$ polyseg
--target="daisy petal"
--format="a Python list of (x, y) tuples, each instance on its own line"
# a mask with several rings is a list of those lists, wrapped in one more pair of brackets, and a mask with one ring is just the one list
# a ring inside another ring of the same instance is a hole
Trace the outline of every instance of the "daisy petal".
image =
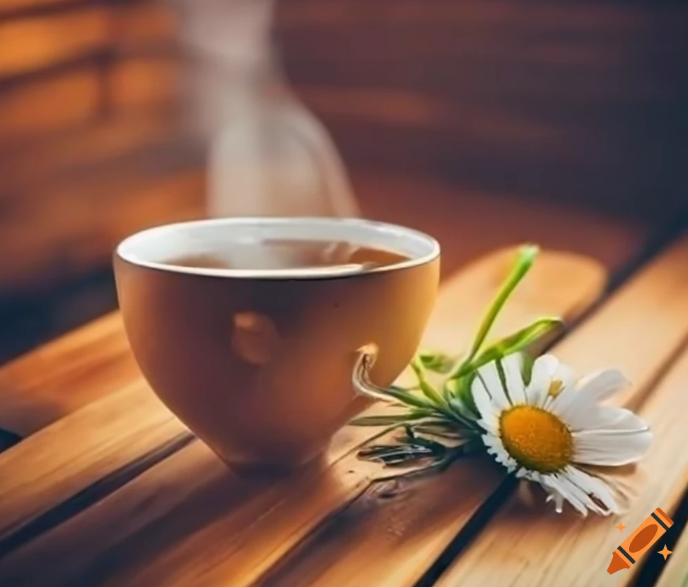
[(647, 424), (639, 417), (628, 409), (598, 404), (590, 397), (575, 390), (568, 390), (562, 398), (558, 397), (549, 407), (551, 411), (559, 416), (573, 432), (599, 430), (610, 430), (643, 431), (647, 429)]
[(498, 411), (496, 406), (492, 401), (490, 394), (486, 388), (485, 384), (480, 377), (476, 377), (473, 381), (471, 387), (471, 391), (474, 403), (482, 419), (489, 421), (495, 417)]
[(534, 361), (531, 375), (531, 379), (526, 390), (526, 395), (529, 405), (542, 406), (547, 397), (553, 376), (559, 364), (558, 359), (553, 355), (547, 354), (539, 357)]
[(579, 466), (580, 470), (589, 475), (599, 480), (607, 486), (612, 491), (614, 499), (617, 504), (620, 511), (622, 512), (628, 509), (632, 500), (638, 494), (637, 471), (633, 465), (629, 467), (623, 467), (628, 471), (621, 473), (619, 467), (614, 467), (608, 468), (604, 467), (584, 466)]
[(545, 409), (560, 417), (572, 430), (587, 429), (590, 419), (590, 414), (594, 412), (598, 407), (588, 396), (578, 393), (573, 387), (568, 387), (563, 389), (554, 399), (549, 402)]
[(482, 427), (485, 431), (493, 435), (499, 435), (499, 421), (497, 416), (492, 416), (487, 418), (482, 418), (476, 421), (478, 425)]
[(497, 436), (490, 434), (485, 434), (481, 437), (486, 447), (488, 453), (493, 456), (495, 461), (507, 468), (509, 472), (513, 472), (517, 467), (517, 463), (509, 454), (504, 447), (500, 438)]
[(620, 513), (621, 509), (618, 504), (615, 498), (611, 487), (601, 479), (591, 475), (575, 467), (567, 467), (566, 473), (572, 481), (592, 498), (597, 501), (602, 515), (608, 515), (616, 513)]
[(563, 512), (563, 508), (564, 498), (559, 492), (553, 492), (548, 494), (546, 501), (548, 502), (553, 500), (555, 503), (555, 511), (560, 514)]
[(586, 498), (585, 494), (569, 481), (562, 476), (552, 475), (543, 475), (541, 481), (543, 487), (549, 494), (554, 495), (557, 505), (557, 511), (561, 513), (564, 500), (569, 502), (581, 515), (586, 516), (588, 512), (584, 501)]
[(507, 390), (512, 405), (522, 404), (526, 403), (525, 390), (522, 373), (522, 358), (520, 354), (514, 353), (503, 358), (501, 362), (504, 372)]
[(580, 393), (588, 394), (595, 402), (601, 402), (611, 397), (619, 391), (631, 384), (619, 369), (607, 369), (609, 370), (599, 371), (586, 376), (577, 383), (576, 388)]
[(576, 375), (574, 370), (569, 366), (559, 362), (558, 366), (552, 376), (553, 380), (558, 380), (562, 382), (562, 388), (574, 388), (576, 381)]
[(647, 450), (652, 440), (652, 434), (648, 429), (644, 431), (629, 431), (621, 430), (599, 431), (594, 430), (573, 433), (574, 445), (574, 462), (591, 465), (610, 466), (621, 466), (636, 462), (640, 459)]
[(564, 497), (570, 501), (573, 498), (586, 509), (582, 516), (587, 516), (588, 511), (602, 515), (607, 515), (610, 513), (607, 509), (602, 507), (592, 496), (587, 483), (576, 475), (577, 470), (573, 467), (568, 467), (561, 476), (561, 483), (564, 488)]
[(588, 417), (584, 429), (590, 431), (594, 430), (605, 431), (642, 432), (648, 430), (648, 425), (644, 420), (628, 409), (609, 406), (605, 406), (595, 405)]

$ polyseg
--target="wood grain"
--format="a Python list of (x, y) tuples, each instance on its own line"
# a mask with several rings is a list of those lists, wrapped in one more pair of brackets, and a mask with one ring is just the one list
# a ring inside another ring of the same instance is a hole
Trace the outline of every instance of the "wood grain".
[[(365, 582), (382, 587), (412, 587), (474, 515), (483, 502), (499, 488), (502, 477), (469, 461), (459, 463), (448, 474), (425, 480), (399, 484), (390, 490), (373, 487), (341, 514), (333, 519), (264, 583), (266, 587), (324, 586), (328, 585), (355, 586)], [(681, 346), (688, 333), (688, 309), (681, 301), (688, 286), (688, 237), (643, 271), (553, 350), (561, 359), (584, 373), (591, 367), (614, 365), (623, 369), (635, 384), (626, 401), (641, 399)], [(467, 570), (459, 579), (474, 581), (471, 569), (480, 564), (495, 582), (504, 576), (496, 557), (489, 565), (472, 558), (461, 567)], [(527, 548), (533, 559), (526, 568), (533, 571), (530, 580), (535, 585), (539, 560), (546, 543), (544, 539), (539, 549)], [(650, 353), (641, 342), (629, 347), (627, 341), (636, 339), (638, 332), (655, 346)], [(508, 540), (502, 551), (508, 551), (521, 540)], [(501, 525), (494, 524), (496, 540), (502, 540)], [(445, 585), (469, 584), (452, 577)], [(529, 555), (518, 553), (519, 560)], [(650, 312), (656, 302), (659, 308)], [(474, 584), (492, 584), (488, 581)]]
[(107, 75), (107, 82), (109, 106), (116, 111), (137, 108), (147, 108), (159, 106), (170, 106), (180, 97), (181, 83), (181, 71), (175, 60), (164, 57), (134, 57), (120, 59), (113, 65)]
[[(365, 491), (377, 468), (365, 465), (347, 453), (371, 433), (366, 429), (345, 429), (337, 436), (328, 458), (330, 466), (324, 470), (316, 469), (277, 484), (272, 480), (246, 490), (240, 482), (229, 478), (224, 468), (207, 450), (194, 445), (186, 448), (117, 491), (97, 508), (84, 511), (79, 517), (53, 530), (0, 564), (0, 576), (22, 577), (22, 584), (38, 585), (47, 578), (32, 573), (29, 567), (48, 556), (56, 563), (50, 578), (51, 585), (69, 584), (77, 575), (83, 584), (102, 584), (102, 567), (112, 568), (112, 560), (131, 561), (129, 566), (118, 564), (110, 577), (112, 585), (187, 585), (203, 576), (203, 582), (228, 581), (233, 585), (250, 585), (324, 519)], [(502, 334), (543, 313), (558, 313), (574, 318), (596, 299), (604, 286), (605, 272), (599, 264), (584, 258), (560, 253), (544, 253), (527, 283), (516, 295), (498, 328)], [(509, 267), (513, 252), (501, 252), (474, 263), (443, 286), (438, 306), (430, 324), (424, 344), (453, 348), (465, 345), (476, 324), (478, 312), (492, 296)], [(94, 535), (94, 527), (100, 527), (108, 519), (108, 532)], [(541, 286), (556, 280), (559, 286), (548, 289)], [(101, 562), (84, 568), (85, 559)], [(178, 475), (178, 471), (196, 471), (200, 474)], [(209, 479), (207, 486), (198, 486), (198, 479)], [(81, 553), (77, 557), (65, 556), (67, 546), (70, 553)]]
[[(513, 498), (482, 531), (476, 540), (439, 582), (436, 587), (447, 587), (472, 582), (503, 587), (555, 585), (565, 587), (576, 587), (633, 586), (643, 562), (656, 556), (665, 543), (661, 540), (630, 570), (610, 576), (606, 571), (613, 551), (656, 507), (660, 507), (671, 516), (688, 486), (688, 454), (685, 450), (685, 414), (688, 409), (688, 398), (685, 393), (685, 382), (688, 375), (688, 353), (684, 352), (674, 367), (661, 370), (662, 379), (639, 411), (654, 431), (655, 438), (652, 446), (639, 469), (625, 480), (636, 492), (628, 512), (617, 518), (595, 518), (583, 520), (568, 511), (559, 517), (548, 508), (530, 507)], [(628, 347), (629, 361), (640, 358)], [(627, 528), (621, 533), (615, 526), (620, 522)], [(664, 584), (679, 587), (678, 576), (676, 581)]]
[(140, 375), (132, 355), (124, 331), (119, 313), (109, 315), (85, 326), (10, 363), (0, 370), (0, 427), (15, 431), (22, 436), (27, 436), (68, 415), (84, 405), (100, 398), (104, 398), (138, 379)]
[(4, 541), (42, 514), (100, 480), (168, 442), (186, 430), (159, 402), (142, 381), (138, 381), (79, 411), (64, 418), (0, 455), (0, 475), (2, 479), (0, 490), (0, 541)]
[(142, 51), (169, 47), (173, 44), (179, 31), (179, 14), (173, 10), (172, 4), (161, 0), (153, 0), (126, 4), (120, 4), (112, 11), (113, 25), (115, 29), (115, 44), (118, 51)]
[[(656, 583), (656, 587), (684, 587), (688, 586), (688, 533), (684, 527), (683, 532), (677, 542), (672, 548), (673, 554), (670, 555), (660, 576)], [(683, 480), (683, 487), (688, 486), (688, 474)], [(688, 369), (684, 374), (684, 381), (688, 374)], [(668, 465), (673, 468), (675, 466), (673, 462)], [(648, 553), (648, 557), (653, 555)], [(685, 451), (681, 449), (680, 453)]]
[[(65, 276), (77, 277), (84, 275), (95, 268), (109, 265), (111, 252), (117, 243), (126, 236), (141, 229), (164, 223), (198, 218), (203, 215), (204, 173), (183, 167), (173, 171), (175, 157), (157, 162), (163, 170), (155, 174), (154, 159), (132, 160), (78, 176), (79, 180), (56, 186), (34, 195), (14, 202), (9, 214), (2, 218), (1, 225), (4, 254), (0, 261), (0, 290), (25, 291), (38, 285), (44, 287), (65, 280)], [(108, 209), (108, 214), (102, 214), (102, 203), (116, 200), (119, 204)], [(27, 232), (21, 219), (29, 219), (34, 231)], [(64, 214), (63, 210), (70, 210), (70, 214)]]
[[(513, 233), (554, 246), (602, 257), (616, 255), (630, 241), (641, 242), (616, 219), (609, 220), (611, 245), (605, 241), (604, 218), (594, 219), (595, 233), (583, 237), (581, 228), (566, 225), (569, 217), (580, 213), (561, 208), (561, 201), (606, 206), (622, 214), (642, 204), (641, 223), (670, 216), (685, 184), (685, 170), (680, 156), (685, 150), (681, 98), (688, 94), (683, 74), (684, 10), (655, 10), (637, 6), (566, 3), (554, 8), (545, 2), (529, 0), (524, 10), (515, 10), (510, 0), (443, 2), (381, 0), (373, 6), (357, 0), (332, 0), (325, 11), (318, 0), (278, 3), (275, 26), (281, 57), (297, 90), (333, 132), (358, 183), (365, 183), (370, 172), (414, 170), (427, 176), (450, 178), (453, 185), (434, 191), (450, 190), (460, 203), (425, 210), (416, 203), (405, 223), (435, 221), (451, 234), (472, 230), (465, 240), (501, 246), (516, 239), (500, 230), (510, 220), (507, 212), (483, 217), (481, 212), (497, 203), (522, 218), (523, 224), (511, 222)], [(94, 53), (105, 51), (103, 102), (123, 111), (157, 108), (175, 96), (178, 74), (172, 62), (139, 54), (159, 49), (174, 38), (177, 24), (168, 3), (115, 4), (103, 12), (109, 34)], [(10, 152), (0, 158), (0, 167), (8, 169), (0, 189), (12, 196), (1, 204), (14, 225), (43, 224), (42, 204), (24, 205), (28, 192), (47, 199), (53, 190), (34, 190), (39, 179), (45, 185), (52, 158), (36, 160), (32, 145), (20, 155)], [(0, 296), (16, 294), (58, 283), (54, 269), (46, 282), (40, 284), (49, 256), (43, 239), (35, 232), (21, 236), (17, 228), (6, 232), (8, 238), (18, 238), (24, 254), (20, 266), (4, 267)], [(56, 249), (84, 248), (78, 240), (99, 208), (87, 201), (69, 228), (75, 236), (60, 231)], [(87, 264), (62, 268), (64, 283), (109, 264), (109, 251), (99, 246)], [(8, 19), (0, 27), (23, 27), (29, 23), (54, 23), (84, 14), (66, 6), (65, 13)], [(89, 165), (90, 154), (70, 147), (77, 139), (59, 137), (51, 141), (73, 154), (72, 165)], [(538, 212), (528, 217), (521, 199), (534, 197), (548, 202), (553, 214)], [(371, 196), (384, 216), (404, 216), (387, 202), (396, 186), (386, 189), (386, 198)], [(93, 52), (79, 49), (62, 58), (59, 50), (36, 69)], [(157, 149), (143, 140), (139, 153), (148, 157)], [(473, 245), (468, 243), (456, 259), (475, 256)], [(475, 237), (478, 222), (496, 228)], [(39, 46), (52, 41), (49, 24)], [(5, 157), (29, 172), (16, 173)], [(77, 38), (65, 24), (64, 39)], [(421, 180), (412, 188), (426, 194)], [(118, 207), (119, 193), (110, 199)], [(448, 265), (450, 273), (461, 264)], [(87, 238), (85, 246), (98, 246)]]
[(21, 10), (30, 9), (37, 7), (48, 6), (67, 2), (69, 0), (0, 0), (0, 17), (8, 13), (14, 13)]
[(475, 259), (496, 249), (525, 242), (536, 242), (545, 249), (571, 252), (595, 259), (603, 264), (613, 274), (641, 252), (652, 232), (652, 226), (641, 222), (603, 214), (596, 211), (567, 205), (561, 202), (537, 203), (519, 198), (511, 191), (481, 191), (469, 188), (466, 184), (426, 175), (393, 175), (363, 172), (352, 176), (354, 191), (361, 204), (364, 216), (414, 227), (433, 235), (442, 245), (442, 271), (444, 276), (449, 276)]
[[(475, 190), (494, 191), (502, 190), (547, 200), (576, 202), (646, 218), (661, 218), (682, 203), (686, 182), (685, 168), (676, 153), (688, 149), (682, 105), (688, 95), (687, 79), (682, 73), (688, 64), (688, 11), (685, 5), (668, 7), (637, 3), (546, 2), (501, 0), (488, 3), (472, 0), (427, 3), (415, 0), (383, 0), (373, 3), (355, 0), (331, 0), (325, 7), (317, 0), (277, 3), (276, 32), (289, 78), (307, 103), (326, 122), (350, 166), (417, 169), (454, 178)], [(658, 187), (665, 206), (655, 206)]]
[(75, 170), (85, 170), (116, 164), (132, 154), (138, 156), (174, 141), (176, 135), (168, 116), (148, 111), (137, 115), (115, 116), (72, 131), (47, 133), (26, 144), (3, 149), (0, 159), (0, 173), (3, 178), (0, 188), (0, 202), (6, 203), (21, 199), (41, 197), (40, 188), (72, 180)]
[(0, 142), (7, 143), (26, 138), (39, 133), (51, 132), (95, 118), (98, 112), (101, 91), (98, 73), (95, 68), (87, 67), (68, 73), (55, 75), (39, 81), (26, 84), (0, 93)]
[(60, 15), (38, 16), (0, 22), (0, 45), (3, 49), (0, 53), (0, 79), (38, 69), (93, 53), (106, 47), (110, 40), (108, 25), (108, 15), (106, 11), (97, 7), (66, 11)]

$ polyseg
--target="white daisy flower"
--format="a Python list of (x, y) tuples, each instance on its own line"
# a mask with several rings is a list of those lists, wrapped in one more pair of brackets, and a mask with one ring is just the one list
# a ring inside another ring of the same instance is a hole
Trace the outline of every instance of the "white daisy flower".
[(584, 516), (589, 511), (603, 515), (621, 512), (613, 483), (601, 476), (597, 467), (619, 466), (637, 462), (649, 447), (652, 436), (646, 423), (629, 410), (600, 403), (629, 384), (619, 370), (605, 370), (576, 381), (573, 371), (551, 355), (540, 356), (534, 363), (530, 380), (526, 385), (522, 373), (522, 357), (514, 353), (498, 363), (493, 362), (480, 369), (472, 385), (473, 398), (480, 417), (478, 423), (486, 432), (482, 437), (487, 450), (495, 459), (518, 477), (539, 483), (548, 495), (547, 501), (554, 500), (557, 512), (561, 511), (565, 500)]

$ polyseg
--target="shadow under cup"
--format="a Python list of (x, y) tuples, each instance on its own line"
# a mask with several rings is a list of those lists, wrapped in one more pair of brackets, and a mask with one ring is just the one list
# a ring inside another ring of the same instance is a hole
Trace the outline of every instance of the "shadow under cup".
[(363, 348), (377, 350), (369, 380), (380, 386), (388, 386), (400, 375), (416, 350), (435, 301), (439, 279), (439, 244), (428, 235), (403, 227), (357, 219), (302, 218), (234, 218), (197, 221), (152, 228), (129, 237), (117, 247), (114, 262), (119, 302), (130, 345), (140, 368), (152, 389), (170, 410), (233, 469), (240, 472), (288, 470), (303, 465), (323, 453), (334, 433), (371, 402), (353, 373)]

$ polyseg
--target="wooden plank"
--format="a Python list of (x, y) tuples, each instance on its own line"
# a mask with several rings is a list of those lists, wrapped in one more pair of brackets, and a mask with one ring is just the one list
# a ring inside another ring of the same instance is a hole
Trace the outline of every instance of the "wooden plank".
[(109, 395), (138, 379), (140, 375), (128, 345), (119, 313), (114, 313), (95, 321), (8, 364), (0, 370), (0, 428), (12, 430), (23, 436), (27, 436), (66, 416), (86, 404)]
[(7, 143), (39, 133), (52, 132), (94, 118), (98, 112), (101, 90), (100, 81), (97, 70), (91, 66), (70, 72), (14, 87), (0, 94), (0, 143)]
[(47, 184), (52, 185), (77, 169), (91, 168), (108, 161), (116, 161), (132, 153), (140, 153), (174, 141), (176, 134), (168, 116), (148, 112), (144, 114), (118, 116), (69, 132), (52, 133), (28, 144), (3, 150), (0, 159), (0, 174), (3, 178), (0, 194), (0, 202), (16, 196), (18, 192), (31, 194)]
[[(685, 449), (686, 430), (685, 415), (688, 408), (688, 398), (685, 392), (685, 382), (688, 375), (688, 353), (684, 352), (673, 368), (659, 370), (658, 375), (665, 376), (639, 411), (655, 433), (654, 441), (642, 465), (625, 480), (636, 494), (628, 511), (619, 517), (582, 519), (568, 512), (560, 516), (553, 513), (551, 508), (527, 506), (516, 498), (512, 499), (481, 532), (475, 541), (438, 582), (436, 587), (447, 587), (471, 582), (509, 587), (553, 584), (564, 587), (614, 586), (623, 587), (634, 585), (643, 563), (657, 557), (665, 542), (661, 539), (644, 558), (630, 569), (610, 576), (606, 571), (615, 548), (658, 506), (672, 516), (688, 485), (688, 453)], [(630, 345), (625, 349), (629, 354), (629, 362), (642, 356)], [(665, 580), (667, 586), (678, 587), (680, 576), (674, 581)], [(670, 560), (679, 561), (675, 568), (686, 567), (679, 557)], [(626, 527), (621, 533), (616, 527), (620, 522)]]
[[(687, 151), (686, 135), (670, 122), (681, 118), (680, 96), (688, 96), (688, 78), (681, 73), (686, 69), (688, 13), (685, 5), (667, 10), (641, 3), (549, 3), (537, 0), (515, 3), (511, 0), (445, 2), (332, 0), (325, 9), (315, 0), (278, 5), (275, 28), (290, 81), (329, 128), (349, 164), (422, 170), (426, 173), (448, 173), (477, 190), (514, 190), (543, 199), (581, 203), (643, 218), (663, 218), (682, 204), (686, 170), (674, 153)], [(656, 206), (656, 185), (666, 186), (663, 206)], [(650, 136), (664, 137), (657, 143)]]
[(94, 7), (74, 10), (57, 15), (29, 17), (0, 22), (0, 45), (3, 49), (0, 53), (0, 79), (34, 70), (93, 53), (106, 47), (110, 40), (108, 25), (108, 12), (101, 8)]
[[(503, 478), (499, 470), (488, 467), (484, 469), (469, 461), (459, 463), (443, 475), (428, 479), (383, 486), (374, 486), (339, 515), (334, 518), (264, 583), (265, 587), (318, 586), (322, 585), (355, 586), (364, 582), (382, 587), (411, 587), (418, 581), (490, 495), (497, 491)], [(637, 276), (553, 350), (560, 358), (583, 372), (609, 364), (621, 367), (635, 383), (630, 400), (642, 398), (680, 347), (688, 331), (688, 310), (683, 302), (688, 282), (688, 238), (685, 238)], [(532, 550), (530, 584), (536, 584), (542, 547)], [(488, 571), (497, 573), (491, 579), (504, 578), (503, 569), (495, 558)], [(473, 580), (470, 569), (478, 563), (474, 559), (461, 578)], [(641, 331), (648, 342), (638, 341), (638, 345), (628, 345)], [(505, 551), (522, 542), (509, 540)], [(454, 580), (446, 585), (472, 584)], [(562, 551), (552, 549), (552, 557)], [(491, 584), (477, 580), (476, 585)]]
[[(382, 0), (373, 4), (359, 0), (331, 0), (325, 7), (316, 0), (277, 5), (275, 29), (288, 59), (313, 61), (335, 59), (360, 66), (365, 73), (372, 67), (390, 66), (401, 74), (401, 63), (414, 64), (421, 61), (438, 66), (448, 58), (463, 63), (489, 59), (496, 63), (538, 66), (528, 77), (544, 82), (544, 78), (537, 76), (543, 66), (563, 69), (562, 74), (582, 68), (597, 73), (610, 66), (620, 66), (630, 73), (630, 65), (621, 50), (631, 45), (657, 42), (653, 34), (658, 31), (665, 33), (668, 47), (679, 49), (681, 45), (681, 30), (688, 12), (681, 9), (661, 10), (645, 5), (559, 3), (554, 5), (538, 0), (529, 0), (516, 6), (512, 0), (498, 0), (487, 4), (474, 0), (426, 3), (418, 0)], [(356, 40), (345, 56), (338, 50), (347, 36)], [(523, 84), (524, 80), (502, 79), (502, 85)], [(497, 87), (498, 80), (483, 79), (484, 83)], [(604, 88), (612, 88), (613, 81), (609, 79)]]
[[(21, 577), (24, 585), (40, 585), (46, 578), (30, 571), (47, 556), (55, 562), (50, 579), (51, 585), (68, 584), (77, 576), (88, 584), (104, 581), (102, 565), (84, 566), (85, 561), (110, 560), (129, 561), (129, 566), (118, 564), (111, 577), (112, 585), (188, 585), (202, 573), (204, 578), (219, 577), (235, 586), (251, 584), (323, 519), (356, 497), (369, 483), (375, 468), (359, 462), (354, 455), (344, 456), (371, 433), (364, 429), (344, 429), (335, 439), (328, 469), (307, 472), (278, 483), (271, 481), (241, 489), (245, 484), (228, 475), (223, 465), (202, 446), (190, 446), (156, 466), (101, 502), (97, 509), (88, 510), (21, 549), (0, 564), (0, 576)], [(503, 333), (543, 313), (556, 313), (575, 318), (596, 299), (603, 288), (605, 273), (599, 264), (581, 257), (560, 253), (544, 253), (533, 271), (529, 283), (518, 291), (498, 328)], [(476, 324), (479, 311), (495, 291), (508, 268), (513, 252), (502, 252), (476, 262), (445, 284), (425, 339), (426, 345), (465, 345)], [(108, 519), (108, 532), (94, 535), (94, 529)], [(541, 286), (556, 280), (560, 285), (552, 290)], [(198, 475), (179, 475), (177, 471), (198, 471)], [(198, 486), (198, 479), (208, 480), (204, 486)], [(156, 496), (165, 494), (165, 499), (159, 503)], [(51, 507), (42, 501), (41, 509)]]
[[(639, 136), (642, 131), (635, 123), (621, 124), (610, 115), (595, 128), (580, 129), (575, 140), (568, 141), (565, 134), (554, 129), (528, 145), (517, 146), (511, 136), (495, 140), (491, 133), (495, 126), (481, 126), (480, 121), (490, 120), (486, 108), (456, 107), (465, 120), (477, 115), (475, 126), (466, 134), (438, 128), (413, 128), (376, 123), (360, 118), (340, 118), (315, 110), (330, 131), (345, 161), (353, 168), (385, 170), (404, 169), (406, 173), (449, 178), (473, 192), (511, 193), (514, 197), (600, 210), (617, 217), (643, 219), (648, 222), (661, 222), (676, 216), (685, 205), (684, 191), (685, 169), (676, 163), (673, 153), (686, 151), (685, 137), (678, 137), (670, 127), (662, 127), (659, 110), (655, 110), (656, 129), (663, 128), (671, 138), (665, 143), (666, 151), (649, 153), (640, 143), (627, 144), (622, 137)], [(650, 195), (652, 182), (672, 186), (663, 192), (660, 207)], [(529, 124), (529, 120), (507, 117), (506, 130)], [(491, 109), (501, 119), (506, 112), (499, 106)], [(642, 158), (651, 156), (654, 163), (642, 166)], [(625, 120), (632, 116), (630, 110), (620, 116)], [(526, 136), (539, 132), (535, 126)], [(471, 124), (464, 122), (460, 127), (467, 128)]]
[(153, 48), (169, 47), (174, 43), (180, 27), (179, 13), (174, 11), (172, 5), (162, 0), (154, 0), (128, 4), (122, 4), (116, 7), (113, 13), (113, 25), (116, 31), (115, 36), (115, 44), (119, 50), (138, 51)]
[(603, 30), (611, 26), (618, 26), (622, 31), (642, 23), (642, 13), (638, 10), (628, 10), (624, 6), (605, 4), (591, 6), (570, 2), (554, 5), (542, 0), (529, 2), (537, 12), (539, 19), (534, 19), (533, 15), (519, 10), (508, 0), (494, 1), (487, 5), (476, 0), (464, 0), (458, 4), (454, 2), (436, 2), (431, 5), (417, 0), (381, 0), (373, 4), (363, 0), (332, 0), (325, 6), (317, 0), (299, 0), (290, 4), (288, 10), (284, 10), (281, 21), (285, 25), (299, 30), (317, 28), (328, 29), (378, 23), (400, 26), (422, 23), (451, 25), (465, 27), (467, 31), (479, 24), (508, 30), (505, 20), (512, 22), (514, 27), (534, 27), (538, 30), (546, 30), (555, 25), (567, 31), (590, 27), (595, 30)]
[(6, 543), (11, 534), (17, 533), (53, 506), (66, 501), (112, 473), (128, 466), (181, 435), (188, 434), (179, 422), (139, 380), (125, 388), (57, 422), (2, 454), (0, 458), (0, 476), (2, 480), (0, 491), (0, 544)]
[[(366, 487), (367, 479), (357, 476), (346, 476), (337, 461), (352, 443), (360, 441), (361, 430), (357, 440), (348, 435), (341, 435), (336, 439), (329, 456), (331, 466), (337, 469), (338, 475), (328, 475), (325, 482), (317, 470), (307, 471), (286, 483), (275, 484), (271, 481), (245, 480), (235, 478), (201, 442), (194, 442), (183, 451), (184, 459), (168, 458), (137, 479), (136, 491), (120, 490), (102, 499), (97, 508), (88, 509), (41, 537), (0, 560), (0, 579), (20, 581), (22, 585), (71, 585), (77, 577), (82, 585), (104, 585), (103, 567), (110, 567), (114, 579), (119, 573), (109, 563), (120, 555), (120, 549), (125, 549), (127, 559), (134, 564), (140, 562), (142, 551), (129, 550), (128, 538), (143, 539), (157, 549), (183, 539), (186, 534), (201, 529), (220, 515), (230, 516), (237, 528), (249, 527), (264, 514), (286, 499), (296, 501), (316, 483), (325, 490), (311, 501), (304, 515), (317, 516), (321, 510), (335, 508), (337, 502), (352, 498)], [(29, 560), (46, 560), (45, 556), (56, 564), (53, 578), (39, 577), (30, 572)], [(280, 542), (286, 529), (276, 520), (274, 537), (262, 547), (270, 546), (272, 556), (277, 558), (281, 555)], [(101, 527), (108, 527), (108, 537), (105, 543), (93, 540), (94, 515), (97, 511)], [(66, 537), (70, 544), (81, 544), (79, 557), (68, 556), (72, 549), (61, 550), (67, 544), (54, 540), (59, 535)], [(215, 532), (219, 543), (226, 547), (228, 535), (222, 533), (222, 524)], [(237, 547), (242, 536), (230, 537), (232, 545)], [(186, 479), (183, 487), (177, 487), (175, 479)], [(174, 517), (174, 527), (170, 523), (170, 516)], [(126, 576), (130, 569), (122, 567)]]
[[(677, 542), (672, 548), (672, 553), (669, 557), (655, 587), (688, 587), (688, 533), (684, 527), (683, 532)], [(684, 487), (688, 485), (688, 478), (684, 477), (683, 482)], [(687, 452), (682, 447), (678, 454)], [(674, 463), (669, 463), (670, 470), (674, 468)], [(684, 382), (688, 374), (688, 369), (684, 375)]]
[(531, 241), (539, 243), (544, 249), (568, 251), (598, 260), (611, 272), (616, 272), (642, 251), (652, 228), (647, 225), (552, 201), (536, 203), (522, 198), (513, 190), (474, 190), (462, 182), (443, 181), (435, 177), (383, 175), (379, 174), (353, 174), (354, 191), (360, 201), (365, 217), (379, 219), (414, 227), (429, 233), (439, 240), (442, 247), (442, 274), (447, 277), (475, 259), (496, 249), (517, 243)]
[[(420, 86), (429, 91), (455, 92), (455, 96), (479, 96), (491, 101), (506, 94), (513, 98), (537, 97), (545, 92), (551, 102), (540, 114), (546, 116), (561, 102), (567, 103), (578, 112), (582, 101), (600, 106), (610, 101), (623, 103), (630, 97), (660, 96), (677, 84), (685, 88), (685, 81), (672, 80), (669, 71), (680, 71), (685, 45), (684, 30), (688, 14), (684, 9), (666, 11), (642, 5), (561, 3), (553, 5), (537, 0), (529, 0), (515, 8), (512, 0), (501, 0), (487, 5), (476, 0), (427, 4), (415, 0), (368, 3), (351, 0), (331, 1), (325, 10), (316, 0), (283, 5), (277, 9), (275, 28), (291, 78), (297, 83), (322, 83), (327, 80), (335, 86), (389, 88), (412, 91)], [(628, 59), (633, 47), (654, 47), (661, 37), (663, 49), (678, 59), (665, 72), (651, 71), (647, 66), (651, 63)], [(583, 118), (571, 115), (571, 122), (584, 122)], [(346, 53), (340, 50), (344, 44), (350, 47)]]
[(180, 96), (181, 84), (181, 70), (178, 62), (171, 57), (133, 57), (118, 60), (109, 71), (107, 79), (108, 89), (108, 98), (110, 107), (116, 110), (170, 105)]
[(0, 0), (0, 16), (3, 16), (8, 13), (14, 13), (18, 11), (40, 7), (55, 5), (68, 2), (68, 0)]
[[(77, 180), (42, 190), (42, 193), (16, 198), (9, 214), (4, 215), (0, 221), (5, 253), (0, 260), (0, 291), (15, 293), (66, 281), (110, 264), (112, 250), (119, 241), (129, 234), (154, 225), (198, 218), (203, 215), (205, 175), (203, 171), (193, 168), (148, 175), (149, 169), (137, 170), (136, 165), (146, 166), (150, 161), (144, 160), (112, 165), (109, 169), (82, 175)], [(103, 215), (101, 203), (106, 201), (118, 203), (109, 208), (108, 214)], [(26, 231), (26, 225), (32, 225), (33, 231)], [(68, 208), (71, 214), (63, 213)]]

